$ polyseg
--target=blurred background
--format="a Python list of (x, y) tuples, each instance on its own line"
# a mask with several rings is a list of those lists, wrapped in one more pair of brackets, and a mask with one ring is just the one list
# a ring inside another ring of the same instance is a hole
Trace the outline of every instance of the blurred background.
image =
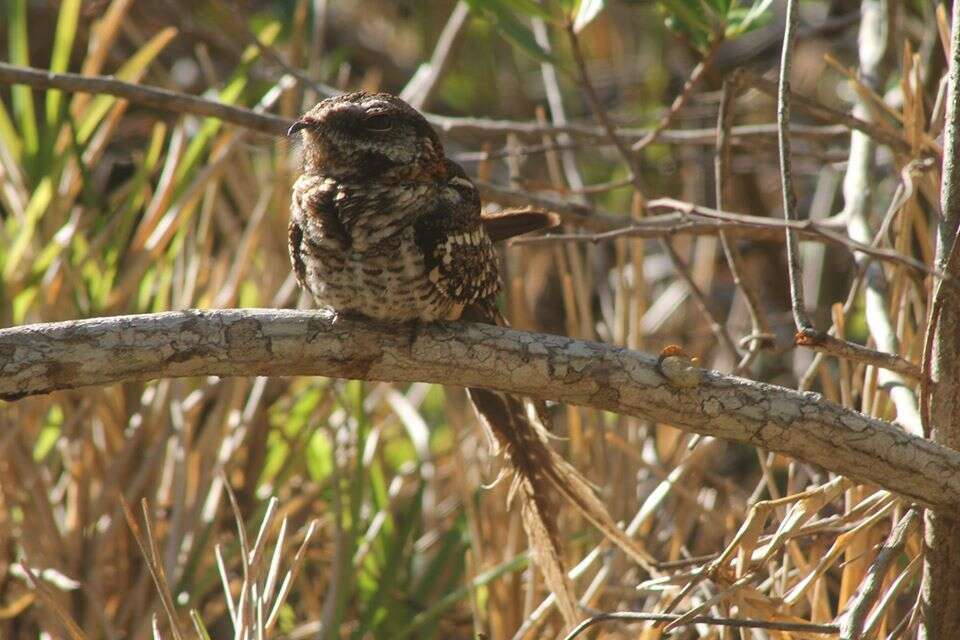
[[(773, 232), (729, 236), (741, 268), (735, 279), (716, 233), (676, 232), (595, 242), (556, 239), (558, 234), (601, 232), (683, 207), (647, 205), (663, 198), (762, 217), (782, 218), (775, 100), (750, 78), (776, 79), (785, 22), (781, 0), (561, 1), (195, 0), (0, 0), (0, 60), (157, 86), (294, 118), (334, 89), (394, 91), (431, 116), (449, 153), (481, 187), (487, 208), (532, 205), (560, 212), (566, 224), (549, 235), (503, 247), (504, 308), (516, 327), (623, 345), (653, 353), (674, 342), (711, 369), (819, 392), (827, 398), (890, 420), (900, 413), (871, 367), (821, 359), (794, 346), (783, 237)], [(562, 626), (527, 558), (524, 531), (462, 389), (423, 384), (404, 386), (313, 378), (207, 379), (132, 382), (0, 404), (0, 638), (117, 638), (230, 637), (242, 623), (238, 602), (261, 602), (265, 637), (463, 638), (555, 637)], [(297, 171), (297, 148), (290, 140), (171, 110), (150, 109), (108, 96), (0, 85), (0, 326), (190, 308), (311, 307), (292, 277), (285, 242), (290, 188)], [(692, 437), (671, 427), (581, 408), (553, 406), (555, 446), (596, 485), (605, 502), (664, 566), (656, 580), (601, 543), (603, 537), (565, 505), (561, 514), (569, 567), (584, 561), (576, 589), (591, 610), (662, 611), (698, 568), (725, 549), (755, 503), (835, 481), (824, 471), (741, 446)], [(877, 228), (911, 160), (920, 158), (944, 72), (943, 27), (932, 1), (885, 2), (877, 76), (854, 82), (864, 46), (859, 1), (800, 2), (799, 32), (790, 79), (795, 93), (843, 114), (868, 101), (872, 115), (910, 132), (908, 153), (880, 147), (870, 156), (866, 221)], [(823, 499), (828, 510), (779, 541), (749, 587), (708, 607), (710, 614), (829, 623), (848, 602), (901, 506), (863, 486)], [(841, 121), (794, 108), (793, 175), (802, 213), (844, 233), (851, 134)], [(807, 304), (818, 328), (837, 323), (846, 339), (873, 346), (854, 259), (843, 243), (810, 242), (802, 251)], [(918, 361), (929, 281), (902, 266), (885, 266), (900, 354)], [(926, 167), (890, 235), (896, 250), (929, 263), (932, 172)], [(730, 99), (729, 174), (718, 184), (715, 168), (722, 87), (738, 68), (750, 77)], [(875, 628), (889, 632), (912, 608), (918, 573), (906, 558), (901, 582)], [(675, 631), (680, 638), (808, 637), (696, 625)], [(685, 593), (678, 613), (709, 600), (739, 577), (731, 573)], [(614, 623), (589, 637), (661, 638), (651, 625)]]

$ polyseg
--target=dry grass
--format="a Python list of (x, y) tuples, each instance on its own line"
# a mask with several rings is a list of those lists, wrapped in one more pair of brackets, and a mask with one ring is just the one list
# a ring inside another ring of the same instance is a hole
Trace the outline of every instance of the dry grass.
[[(462, 390), (415, 384), (403, 388), (355, 381), (252, 378), (154, 381), (67, 392), (0, 405), (0, 638), (253, 638), (357, 637), (422, 638), (555, 637), (562, 625), (528, 560), (521, 522)], [(913, 506), (877, 487), (861, 486), (804, 464), (656, 424), (576, 407), (554, 407), (555, 446), (596, 485), (609, 509), (661, 564), (650, 576), (612, 549), (567, 505), (558, 514), (584, 610), (680, 614), (671, 622), (606, 621), (580, 637), (659, 639), (668, 625), (680, 638), (819, 638), (814, 632), (737, 629), (686, 620), (705, 617), (837, 625), (857, 603), (866, 638), (915, 635), (922, 527)], [(2, 325), (197, 307), (304, 305), (290, 273), (285, 236), (292, 167), (290, 143), (194, 117), (146, 112), (114, 98), (13, 88), (0, 111), (0, 321)], [(621, 238), (607, 242), (534, 244), (504, 248), (506, 306), (518, 328), (537, 328), (654, 352), (675, 342), (713, 368), (790, 386), (812, 387), (842, 405), (907, 425), (912, 380), (897, 397), (874, 366), (793, 349), (782, 241), (735, 236), (741, 279), (763, 308), (753, 322), (715, 236), (678, 234), (663, 241)], [(822, 38), (799, 52), (794, 89), (804, 95), (851, 86), (874, 124), (903, 139), (910, 152), (880, 153), (868, 177), (874, 198), (864, 215), (875, 230), (893, 201), (879, 245), (931, 265), (939, 168), (918, 162), (936, 151), (937, 119), (931, 115), (944, 53), (926, 39), (935, 16), (909, 13), (901, 58), (889, 72), (898, 85), (881, 97), (857, 81), (846, 83), (819, 56)], [(644, 214), (639, 190), (711, 205), (713, 150), (708, 146), (667, 144), (669, 130), (635, 159), (639, 180), (630, 181), (623, 158), (597, 138), (475, 132), (446, 140), (452, 156), (484, 150), (496, 158), (466, 165), (472, 176), (577, 202), (586, 182), (602, 185), (583, 202), (627, 220)], [(804, 242), (801, 258), (815, 325), (836, 335), (920, 362), (932, 279), (898, 262), (873, 262), (887, 284), (872, 308), (849, 252)], [(75, 70), (170, 86), (172, 53), (198, 26), (187, 12), (181, 25), (144, 22), (131, 1), (112, 0), (87, 11), (78, 0), (64, 0), (51, 39), (54, 71)], [(241, 57), (194, 47), (203, 85), (222, 102), (257, 105), (291, 118), (312, 98), (281, 86), (273, 54), (302, 69), (316, 43), (304, 0), (285, 22), (256, 20), (259, 48), (224, 29)], [(731, 171), (723, 180), (724, 210), (779, 217), (775, 146), (768, 134), (733, 136)], [(795, 139), (794, 175), (804, 217), (826, 217), (845, 203), (839, 186), (847, 167), (822, 161), (826, 152), (848, 156), (848, 136)], [(636, 88), (616, 75), (645, 50), (616, 19), (651, 21), (649, 10), (618, 7), (582, 34), (588, 70), (606, 91)], [(671, 115), (675, 128), (714, 126), (717, 94), (693, 91), (682, 111)], [(11, 63), (28, 64), (26, 1), (9, 0)], [(772, 122), (773, 102), (750, 90), (735, 101), (735, 124)], [(502, 49), (530, 83), (542, 87), (539, 64), (493, 40), (485, 22), (464, 37)], [(664, 123), (662, 112), (632, 110), (639, 88), (619, 101), (603, 96), (612, 117)], [(371, 87), (391, 72), (367, 61), (360, 77), (340, 67), (341, 85)], [(554, 85), (576, 116), (591, 116), (570, 76)], [(555, 30), (556, 58), (574, 70), (563, 31)], [(869, 309), (882, 310), (893, 335), (878, 337)], [(649, 77), (667, 74), (666, 60), (650, 60)], [(838, 55), (848, 55), (854, 29), (838, 40)]]

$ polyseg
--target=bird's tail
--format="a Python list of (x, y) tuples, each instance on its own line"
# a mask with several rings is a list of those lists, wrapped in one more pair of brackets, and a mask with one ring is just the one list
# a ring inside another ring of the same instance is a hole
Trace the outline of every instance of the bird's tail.
[[(579, 619), (573, 587), (564, 567), (555, 507), (557, 493), (570, 502), (608, 538), (650, 573), (654, 572), (654, 561), (636, 541), (627, 536), (610, 515), (605, 506), (578, 471), (548, 445), (546, 429), (540, 421), (529, 415), (522, 398), (501, 392), (470, 387), (468, 394), (481, 419), (493, 435), (507, 458), (515, 474), (509, 495), (520, 499), (522, 521), (528, 537), (533, 558), (543, 574), (546, 585), (553, 592), (566, 623), (572, 625)], [(476, 304), (465, 311), (463, 320), (506, 326), (506, 322), (493, 303)]]
[(559, 217), (554, 213), (533, 209), (510, 209), (495, 213), (481, 213), (481, 223), (491, 240), (495, 243), (510, 239), (530, 232), (547, 229), (557, 226), (560, 222)]

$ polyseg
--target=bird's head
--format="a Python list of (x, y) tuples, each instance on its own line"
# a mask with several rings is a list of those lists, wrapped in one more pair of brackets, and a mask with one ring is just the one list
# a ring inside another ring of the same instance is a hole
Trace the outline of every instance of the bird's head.
[(435, 180), (445, 171), (443, 148), (436, 133), (421, 114), (398, 97), (385, 93), (354, 92), (324, 100), (308, 111), (289, 128), (288, 136), (300, 132), (303, 140), (302, 159), (304, 172), (362, 180), (379, 179)]

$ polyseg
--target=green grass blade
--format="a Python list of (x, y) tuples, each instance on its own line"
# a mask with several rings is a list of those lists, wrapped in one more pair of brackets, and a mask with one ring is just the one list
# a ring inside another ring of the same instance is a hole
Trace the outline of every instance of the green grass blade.
[(391, 594), (408, 593), (407, 585), (402, 584), (404, 563), (403, 559), (412, 543), (412, 537), (421, 518), (421, 511), (425, 485), (422, 481), (418, 486), (417, 491), (410, 501), (400, 528), (388, 533), (382, 530), (380, 536), (387, 543), (375, 591), (368, 600), (365, 613), (352, 637), (358, 639), (365, 637), (368, 632), (376, 634), (387, 620), (398, 622), (397, 617), (391, 614), (388, 599)]
[[(23, 85), (13, 85), (11, 89), (13, 111), (22, 136), (23, 151), (26, 161), (28, 175), (32, 175), (33, 163), (37, 153), (39, 144), (37, 124), (32, 91), (30, 87)], [(27, 19), (26, 0), (12, 0), (8, 16), (9, 20), (8, 33), (10, 62), (15, 65), (30, 66), (27, 30)]]
[(6, 257), (6, 262), (3, 269), (3, 279), (9, 282), (17, 271), (20, 263), (33, 239), (37, 223), (52, 201), (53, 191), (52, 179), (48, 176), (43, 178), (31, 197), (23, 218), (22, 225), (18, 230), (12, 246)]
[[(80, 7), (80, 0), (62, 0), (60, 8), (51, 56), (50, 68), (51, 72), (63, 72), (67, 70), (76, 34)], [(61, 117), (62, 91), (52, 89), (46, 92), (46, 124), (51, 140), (55, 135), (55, 131), (59, 128)]]
[(436, 619), (462, 599), (468, 597), (472, 590), (485, 586), (504, 575), (524, 569), (528, 565), (529, 555), (525, 552), (479, 575), (468, 585), (452, 591), (433, 606), (414, 617), (411, 623), (392, 636), (393, 640), (400, 640), (411, 637), (414, 633)]
[[(167, 28), (154, 35), (151, 39), (123, 64), (118, 71), (114, 74), (117, 79), (129, 82), (135, 82), (139, 80), (149, 65), (154, 59), (176, 35), (177, 31), (172, 28)], [(117, 100), (114, 96), (99, 95), (91, 101), (77, 127), (77, 141), (82, 145), (87, 142)]]
[(21, 161), (23, 144), (15, 126), (2, 102), (0, 102), (0, 144), (5, 145), (13, 159), (17, 162)]
[[(175, 179), (179, 186), (177, 190), (185, 188), (184, 179), (193, 171), (209, 143), (222, 126), (222, 121), (215, 118), (207, 118), (201, 126), (200, 130), (191, 142), (177, 171)], [(216, 99), (225, 104), (232, 104), (236, 103), (249, 83), (251, 65), (260, 57), (260, 50), (252, 45), (243, 52), (240, 64), (224, 88), (219, 93)], [(279, 34), (281, 25), (277, 22), (272, 22), (263, 28), (258, 35), (259, 42), (267, 46), (271, 45)]]

